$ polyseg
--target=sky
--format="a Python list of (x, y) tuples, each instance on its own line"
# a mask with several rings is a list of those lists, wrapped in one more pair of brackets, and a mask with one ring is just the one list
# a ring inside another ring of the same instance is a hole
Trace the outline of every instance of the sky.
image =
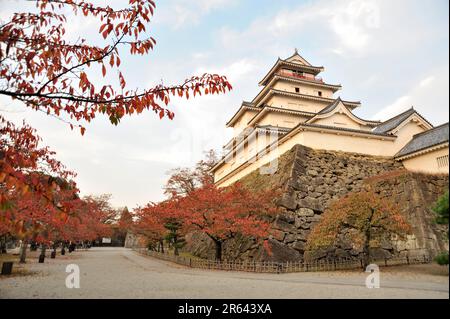
[[(76, 181), (83, 195), (111, 193), (113, 206), (131, 208), (164, 198), (162, 187), (168, 177), (167, 172), (174, 168), (194, 165), (209, 148), (220, 150), (233, 134), (224, 125), (236, 111), (243, 100), (251, 101), (261, 88), (257, 85), (277, 59), (289, 57), (297, 47), (300, 54), (312, 64), (326, 67), (321, 75), (327, 83), (341, 84), (343, 89), (334, 95), (350, 100), (361, 100), (362, 106), (355, 110), (356, 115), (368, 119), (385, 120), (412, 106), (435, 126), (448, 121), (449, 87), (449, 3), (445, 0), (379, 0), (318, 0), (314, 1), (270, 0), (158, 0), (154, 17), (146, 31), (158, 41), (155, 49), (147, 56), (132, 57), (124, 51), (121, 68), (129, 87), (147, 88), (158, 83), (175, 84), (190, 76), (207, 72), (226, 75), (233, 86), (233, 90), (225, 95), (209, 96), (186, 100), (173, 99), (169, 105), (175, 113), (175, 120), (161, 119), (152, 113), (124, 118), (118, 126), (112, 126), (106, 118), (99, 117), (88, 125), (84, 136), (69, 129), (67, 125), (44, 114), (31, 111), (5, 97), (0, 97), (0, 113), (18, 123), (24, 119), (37, 130), (45, 145), (57, 152), (57, 157), (70, 169), (77, 173)], [(68, 19), (67, 33), (69, 38), (75, 39), (81, 36), (95, 42), (97, 25), (78, 16)], [(4, 21), (14, 12), (26, 9), (25, 1), (11, 0), (0, 0), (0, 19)], [(97, 1), (119, 7), (123, 1)], [(102, 81), (100, 74), (93, 74), (95, 80)]]

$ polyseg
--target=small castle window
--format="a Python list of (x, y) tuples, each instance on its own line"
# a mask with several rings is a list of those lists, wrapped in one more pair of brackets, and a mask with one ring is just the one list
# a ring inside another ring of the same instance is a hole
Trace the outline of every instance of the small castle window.
[(449, 155), (443, 155), (445, 156), (438, 157), (436, 158), (438, 166), (438, 168), (440, 168), (447, 167), (449, 164)]
[(318, 96), (322, 97), (320, 96), (322, 96), (322, 91), (318, 91)]
[(300, 92), (300, 88), (299, 87), (295, 87), (295, 92), (298, 93)]

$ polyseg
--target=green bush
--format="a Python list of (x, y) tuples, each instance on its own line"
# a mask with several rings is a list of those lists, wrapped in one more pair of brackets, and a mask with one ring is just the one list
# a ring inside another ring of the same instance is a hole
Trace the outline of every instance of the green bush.
[(435, 257), (435, 261), (440, 265), (448, 265), (449, 263), (449, 253), (441, 253)]

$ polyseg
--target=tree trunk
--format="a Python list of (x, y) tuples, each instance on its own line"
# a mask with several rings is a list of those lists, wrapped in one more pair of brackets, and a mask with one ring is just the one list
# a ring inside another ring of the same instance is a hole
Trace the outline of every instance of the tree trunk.
[(164, 244), (163, 240), (160, 240), (160, 252), (163, 253), (164, 253)]
[(369, 244), (370, 240), (366, 237), (364, 242), (363, 251), (363, 270), (364, 272), (370, 262), (370, 249)]
[(178, 237), (175, 235), (173, 239), (174, 255), (177, 256), (179, 255), (178, 242)]
[(0, 244), (0, 254), (5, 254), (7, 253), (6, 246), (6, 235), (5, 235), (1, 237)]
[(41, 244), (41, 250), (39, 258), (39, 262), (44, 262), (45, 258), (46, 249), (46, 245), (45, 244)]
[(366, 226), (364, 230), (364, 234), (363, 255), (363, 271), (365, 271), (365, 270), (370, 263), (370, 247), (371, 235), (372, 219), (375, 211), (372, 209)]
[(215, 258), (217, 261), (221, 261), (222, 259), (222, 241), (218, 240), (213, 240), (215, 244)]
[(26, 250), (28, 245), (28, 241), (25, 239), (23, 239), (20, 248), (20, 256), (19, 263), (26, 263)]

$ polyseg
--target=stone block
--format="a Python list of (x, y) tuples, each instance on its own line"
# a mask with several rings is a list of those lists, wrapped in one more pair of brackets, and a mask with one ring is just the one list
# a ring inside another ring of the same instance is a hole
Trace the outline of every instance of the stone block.
[(306, 243), (302, 241), (296, 241), (292, 247), (294, 249), (298, 251), (303, 253), (305, 251), (306, 247)]
[(291, 243), (295, 241), (296, 239), (296, 235), (294, 234), (287, 234), (284, 239), (284, 242), (287, 243)]
[(314, 212), (313, 210), (309, 208), (302, 207), (298, 209), (297, 210), (297, 215), (301, 217), (309, 217), (314, 216)]
[(295, 196), (288, 194), (284, 194), (280, 199), (278, 202), (278, 205), (290, 210), (294, 210), (297, 208), (297, 204)]
[(269, 239), (269, 243), (271, 251), (271, 254), (265, 259), (280, 262), (293, 261), (297, 261), (302, 260), (302, 255), (296, 250), (286, 245), (276, 241), (272, 240)]
[(306, 174), (313, 177), (317, 176), (319, 173), (316, 171), (318, 170), (310, 169), (306, 171)]
[(271, 229), (270, 232), (270, 237), (273, 239), (275, 239), (281, 242), (284, 240), (286, 234), (283, 231), (275, 229)]

